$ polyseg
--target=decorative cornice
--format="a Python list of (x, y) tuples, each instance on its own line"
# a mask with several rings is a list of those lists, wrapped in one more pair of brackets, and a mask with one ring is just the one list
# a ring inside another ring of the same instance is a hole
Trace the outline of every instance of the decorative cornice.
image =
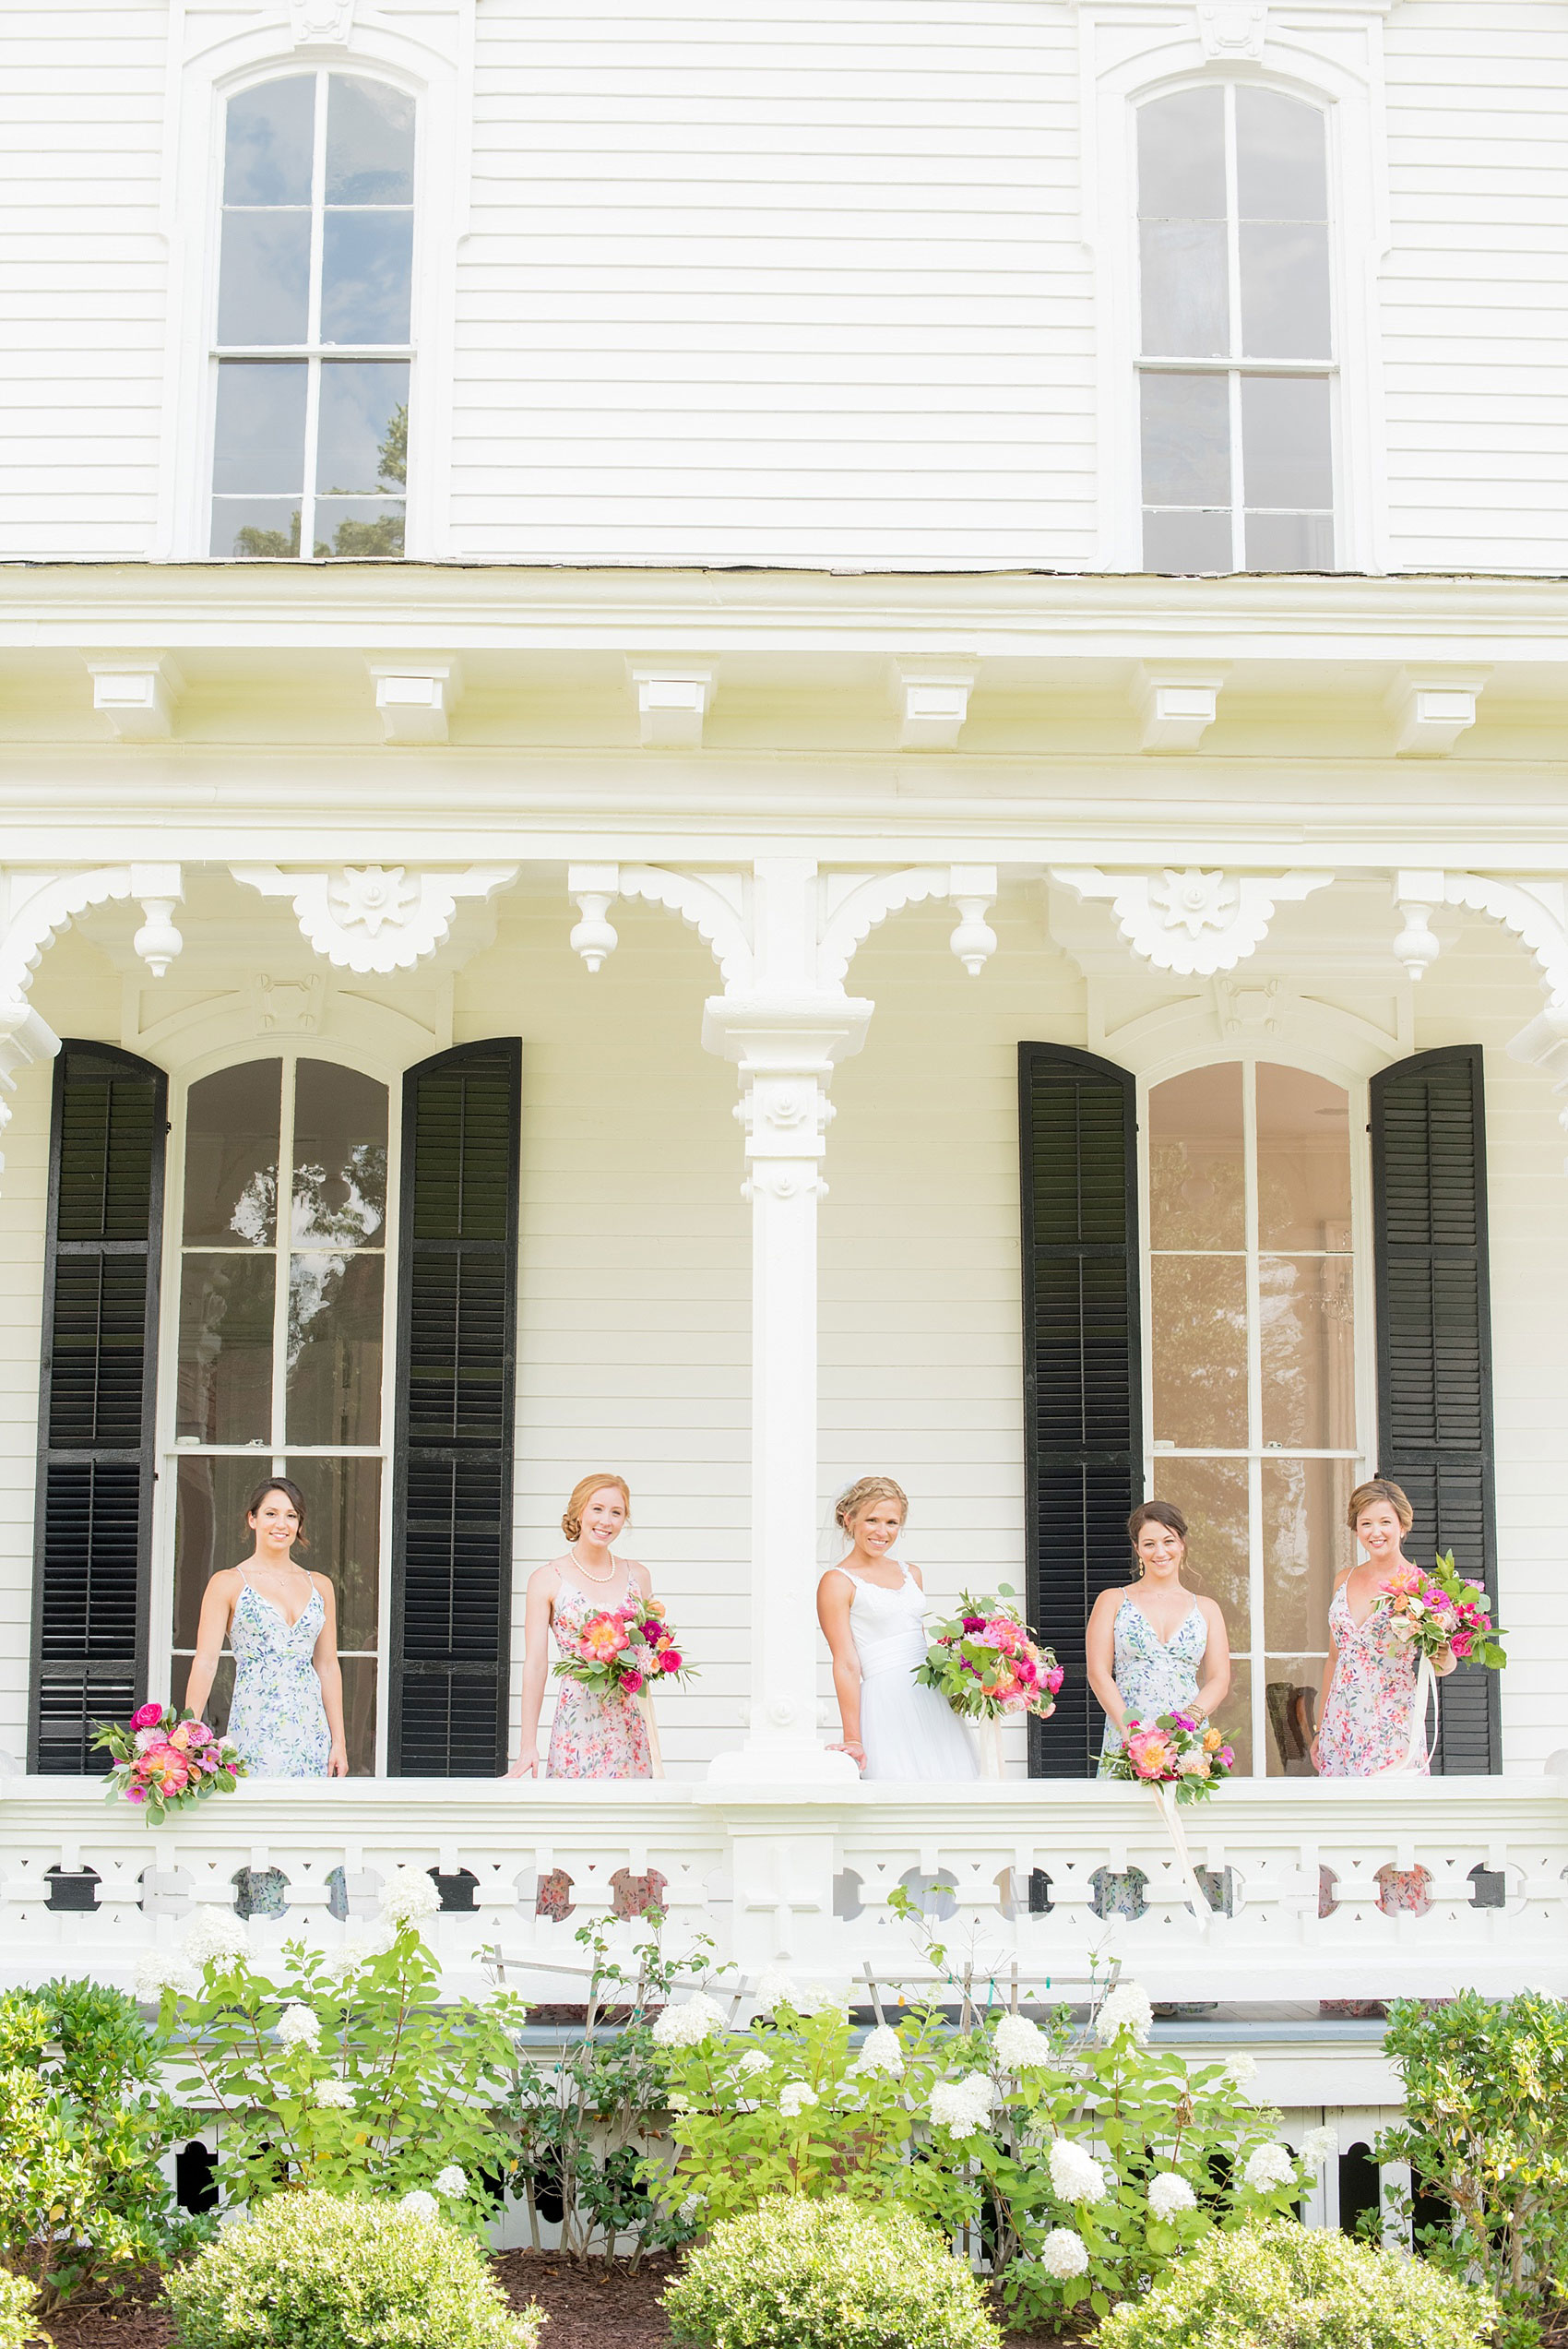
[(476, 864), (458, 872), (410, 871), (402, 866), (352, 865), (315, 873), (287, 873), (273, 864), (234, 864), (229, 867), (235, 880), (267, 897), (290, 897), (303, 936), (315, 950), (338, 966), (365, 974), (410, 968), (436, 952), (448, 936), (458, 899), (486, 900), (517, 880), (517, 864)]
[(934, 899), (951, 899), (962, 916), (951, 937), (952, 949), (973, 977), (996, 948), (996, 936), (983, 918), (998, 890), (995, 866), (917, 866), (863, 876), (841, 874), (826, 876), (821, 884), (824, 908), (817, 955), (817, 982), (826, 990), (843, 988), (854, 953), (874, 927), (909, 904)]
[(569, 943), (594, 973), (618, 947), (618, 935), (608, 918), (609, 906), (619, 897), (643, 900), (674, 912), (707, 943), (728, 988), (744, 989), (752, 981), (753, 953), (746, 918), (745, 886), (740, 874), (700, 876), (650, 865), (569, 864), (566, 885), (583, 917), (571, 932)]
[(1110, 900), (1121, 931), (1134, 951), (1157, 968), (1180, 974), (1210, 976), (1231, 968), (1255, 951), (1265, 937), (1278, 901), (1298, 901), (1331, 883), (1334, 875), (1296, 871), (1271, 877), (1245, 875), (1233, 878), (1219, 871), (1166, 869), (1156, 875), (1108, 875), (1097, 868), (1051, 867), (1051, 879), (1073, 890), (1081, 900)]
[(44, 953), (81, 913), (99, 904), (135, 897), (142, 901), (146, 920), (134, 939), (135, 948), (159, 978), (184, 944), (172, 920), (172, 908), (183, 897), (181, 868), (176, 864), (134, 864), (87, 869), (65, 874), (14, 875), (11, 881), (9, 915), (0, 945), (0, 1007), (23, 1005)]

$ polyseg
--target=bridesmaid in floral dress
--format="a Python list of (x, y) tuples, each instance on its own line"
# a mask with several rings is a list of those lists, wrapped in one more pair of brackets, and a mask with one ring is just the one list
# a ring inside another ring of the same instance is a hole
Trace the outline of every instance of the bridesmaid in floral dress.
[[(1411, 1759), (1411, 1723), (1418, 1675), (1418, 1656), (1391, 1613), (1373, 1611), (1378, 1593), (1396, 1568), (1408, 1565), (1401, 1545), (1413, 1522), (1413, 1511), (1403, 1490), (1390, 1480), (1379, 1477), (1359, 1487), (1350, 1499), (1347, 1520), (1365, 1556), (1336, 1582), (1328, 1614), (1330, 1649), (1322, 1688), (1319, 1732), (1311, 1753), (1320, 1776), (1369, 1777), (1408, 1766), (1419, 1775), (1431, 1771), (1424, 1735)], [(1452, 1650), (1444, 1649), (1434, 1659), (1434, 1672), (1444, 1677), (1456, 1666)]]
[[(651, 1597), (651, 1580), (641, 1563), (615, 1557), (612, 1544), (630, 1522), (630, 1490), (622, 1476), (609, 1473), (583, 1478), (575, 1488), (561, 1520), (568, 1548), (529, 1577), (527, 1594), (520, 1751), (507, 1777), (648, 1779), (654, 1775), (646, 1722), (639, 1705), (626, 1694), (600, 1694), (566, 1676), (559, 1680), (555, 1715), (542, 1772), (538, 1749), (538, 1729), (549, 1670), (549, 1640), (552, 1629), (557, 1646), (575, 1653), (584, 1625), (593, 1616), (619, 1606), (629, 1595)], [(651, 1875), (627, 1880), (615, 1891), (614, 1913), (636, 1915), (659, 1900), (664, 1879)], [(558, 1869), (540, 1878), (537, 1904), (539, 1914), (561, 1919), (569, 1911), (569, 1879)]]

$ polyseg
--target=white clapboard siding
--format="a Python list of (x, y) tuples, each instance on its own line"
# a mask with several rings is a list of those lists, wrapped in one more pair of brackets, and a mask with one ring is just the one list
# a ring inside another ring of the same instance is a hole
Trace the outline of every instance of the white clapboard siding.
[(0, 258), (0, 554), (132, 557), (147, 552), (155, 528), (165, 343), (166, 251), (159, 222), (169, 9), (159, 0), (53, 0), (53, 5), (12, 5), (5, 10), (0, 73), (0, 202), (6, 225)]
[(1562, 133), (1568, 104), (1568, 11), (1526, 0), (1403, 0), (1385, 25), (1392, 247), (1382, 274), (1390, 543), (1394, 568), (1559, 572), (1568, 567), (1568, 150)]

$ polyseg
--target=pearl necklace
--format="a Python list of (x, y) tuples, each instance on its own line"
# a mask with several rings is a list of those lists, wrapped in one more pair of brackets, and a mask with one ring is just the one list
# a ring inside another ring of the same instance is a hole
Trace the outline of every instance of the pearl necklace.
[(614, 1580), (620, 1566), (612, 1554), (610, 1570), (602, 1575), (592, 1572), (583, 1565), (574, 1543), (568, 1545), (568, 1555), (579, 1572), (588, 1582), (603, 1586)]

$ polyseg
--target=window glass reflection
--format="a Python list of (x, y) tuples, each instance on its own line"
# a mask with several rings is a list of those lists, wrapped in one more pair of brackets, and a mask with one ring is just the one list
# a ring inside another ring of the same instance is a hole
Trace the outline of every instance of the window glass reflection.
[(1151, 1088), (1148, 1102), (1150, 1168), (1150, 1246), (1156, 1249), (1239, 1250), (1245, 1245), (1242, 1069), (1239, 1063), (1224, 1063), (1195, 1070)]
[(1229, 504), (1230, 477), (1229, 391), (1224, 376), (1165, 374), (1146, 370), (1141, 378), (1141, 428), (1146, 502), (1158, 506), (1225, 506)]
[(1327, 230), (1324, 225), (1241, 222), (1240, 233), (1241, 296), (1243, 351), (1247, 356), (1277, 360), (1327, 359), (1331, 355)]
[(1231, 514), (1229, 508), (1219, 510), (1144, 511), (1143, 566), (1151, 573), (1171, 575), (1194, 575), (1229, 572), (1233, 566)]
[(379, 1441), (382, 1353), (384, 1258), (378, 1251), (351, 1256), (307, 1252), (291, 1258), (286, 1403), (288, 1438), (296, 1444), (367, 1445)]
[(1246, 570), (1258, 573), (1327, 572), (1335, 568), (1335, 528), (1332, 515), (1257, 515), (1247, 513), (1244, 524)]
[(1227, 208), (1224, 141), (1224, 91), (1217, 87), (1181, 92), (1141, 107), (1137, 116), (1139, 212), (1143, 219), (1225, 220)]
[(1225, 222), (1146, 221), (1141, 230), (1141, 296), (1144, 348), (1149, 354), (1169, 357), (1223, 356), (1230, 346)]
[(409, 371), (407, 362), (331, 362), (323, 364), (316, 486), (323, 493), (358, 495), (401, 489), (405, 483)]
[(1154, 1257), (1151, 1265), (1150, 1312), (1153, 1334), (1153, 1423), (1155, 1441), (1182, 1448), (1244, 1449), (1248, 1441), (1246, 1266), (1241, 1258), (1216, 1255)]
[(309, 205), (314, 149), (315, 75), (302, 75), (275, 79), (233, 96), (227, 107), (223, 201), (229, 205), (272, 206)]
[(1265, 1249), (1348, 1251), (1350, 1246), (1351, 1182), (1348, 1094), (1342, 1088), (1306, 1071), (1264, 1063), (1255, 1070), (1260, 1244)]
[(291, 1237), (295, 1246), (378, 1245), (384, 1234), (386, 1192), (387, 1089), (360, 1072), (328, 1062), (303, 1058), (297, 1065), (295, 1085)]
[(214, 487), (219, 493), (284, 493), (298, 501), (303, 486), (305, 422), (308, 368), (304, 362), (223, 361), (219, 367), (215, 438)]
[(1354, 1378), (1354, 1306), (1350, 1259), (1345, 1256), (1297, 1258), (1265, 1255), (1259, 1264), (1263, 1444), (1311, 1449), (1347, 1448), (1355, 1442)]
[(301, 345), (309, 339), (310, 219), (308, 212), (226, 212), (222, 229), (218, 335), (220, 343), (229, 346)]
[(177, 1436), (212, 1444), (263, 1443), (270, 1438), (274, 1292), (274, 1258), (268, 1254), (186, 1252), (182, 1264), (178, 1368)]
[(339, 1647), (345, 1650), (374, 1648), (377, 1640), (380, 1559), (381, 1465), (378, 1460), (322, 1458), (294, 1453), (288, 1456), (287, 1473), (299, 1484), (306, 1500), (310, 1549), (307, 1555), (310, 1567), (331, 1576), (337, 1601)]
[[(258, 1457), (182, 1456), (177, 1460), (173, 1640), (176, 1654), (194, 1651), (202, 1600), (212, 1573), (231, 1567), (252, 1551), (255, 1540), (246, 1524), (245, 1506), (255, 1485), (272, 1470), (270, 1454)], [(176, 1669), (175, 1688), (183, 1696), (184, 1675)]]
[(1249, 1480), (1246, 1461), (1194, 1460), (1157, 1454), (1154, 1461), (1154, 1495), (1180, 1508), (1190, 1524), (1186, 1581), (1218, 1604), (1225, 1616), (1231, 1648), (1243, 1651), (1251, 1645)]
[(187, 1096), (184, 1235), (185, 1243), (266, 1246), (274, 1238), (279, 1121), (281, 1062), (270, 1060), (246, 1063), (203, 1079), (191, 1086)]
[(1313, 1654), (1321, 1663), (1327, 1652), (1327, 1611), (1335, 1578), (1358, 1554), (1344, 1519), (1356, 1475), (1353, 1461), (1265, 1460), (1262, 1469), (1263, 1545), (1268, 1646), (1271, 1652)]
[(320, 338), (324, 344), (397, 344), (408, 341), (410, 332), (412, 239), (412, 212), (328, 211), (325, 220)]
[(1253, 1768), (1253, 1744), (1251, 1702), (1253, 1667), (1247, 1660), (1239, 1659), (1232, 1661), (1230, 1687), (1227, 1698), (1212, 1715), (1213, 1724), (1219, 1728), (1234, 1750), (1234, 1771), (1240, 1775), (1250, 1775)]
[(1241, 399), (1244, 465), (1248, 507), (1327, 508), (1332, 504), (1332, 476), (1327, 381), (1323, 377), (1249, 376), (1242, 380)]
[(1317, 107), (1277, 92), (1241, 84), (1235, 91), (1239, 212), (1242, 221), (1324, 221), (1327, 220), (1324, 119)]
[(412, 99), (385, 84), (345, 75), (333, 75), (329, 86), (326, 156), (326, 202), (330, 205), (408, 205), (413, 201), (414, 104)]

